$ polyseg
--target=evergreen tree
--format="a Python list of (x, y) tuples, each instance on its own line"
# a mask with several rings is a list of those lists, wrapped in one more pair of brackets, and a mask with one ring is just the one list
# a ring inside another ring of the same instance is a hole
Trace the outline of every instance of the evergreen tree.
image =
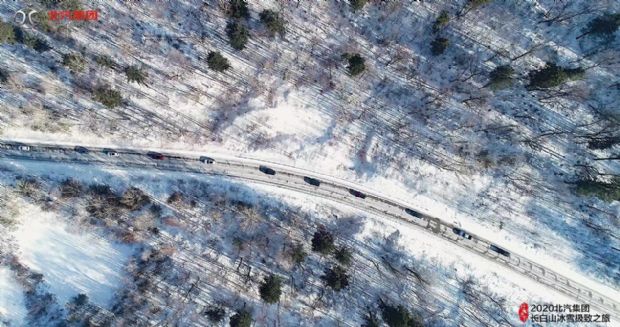
[(443, 54), (445, 50), (448, 46), (449, 44), (449, 40), (445, 38), (441, 37), (436, 37), (431, 43), (431, 53), (436, 56), (439, 55)]
[(245, 48), (247, 42), (249, 37), (249, 32), (247, 28), (243, 23), (236, 21), (231, 21), (227, 26), (226, 31), (229, 38), (229, 42), (232, 47), (237, 50), (241, 50)]
[(353, 256), (351, 252), (346, 246), (342, 246), (342, 247), (337, 248), (334, 253), (334, 257), (337, 261), (343, 265), (347, 266), (351, 263)]
[(210, 51), (207, 57), (207, 63), (209, 68), (219, 72), (222, 72), (230, 68), (230, 65), (228, 59), (227, 59), (218, 52)]
[(361, 9), (365, 6), (368, 1), (369, 0), (349, 0), (350, 5), (353, 10), (353, 11), (357, 11)]
[(383, 303), (382, 302), (380, 306), (383, 320), (389, 327), (413, 327), (424, 326), (420, 318), (413, 315), (402, 305), (394, 306)]
[(230, 327), (250, 327), (252, 323), (252, 315), (250, 312), (245, 309), (240, 309), (236, 311), (236, 312), (230, 319)]
[(285, 34), (285, 23), (284, 19), (280, 15), (280, 14), (274, 11), (270, 10), (265, 10), (260, 13), (260, 20), (266, 27), (272, 37), (278, 34), (283, 37)]
[(347, 69), (350, 75), (352, 76), (356, 76), (362, 73), (365, 69), (365, 62), (364, 58), (360, 55), (356, 53), (354, 54), (346, 53), (342, 56), (348, 61)]
[(139, 84), (145, 84), (146, 80), (148, 77), (148, 73), (139, 67), (135, 65), (134, 65), (127, 67), (125, 70), (126, 77), (128, 82), (135, 82)]
[(546, 66), (538, 70), (530, 72), (529, 77), (530, 82), (527, 88), (551, 88), (562, 84), (569, 80), (582, 78), (585, 72), (582, 68), (570, 69), (563, 68), (552, 63), (547, 63)]
[(282, 289), (282, 281), (280, 277), (273, 275), (269, 275), (271, 276), (266, 277), (264, 281), (260, 284), (259, 291), (261, 297), (264, 302), (271, 304), (278, 302), (280, 298), (282, 292), (281, 287)]
[(79, 54), (75, 53), (70, 53), (72, 54), (64, 54), (63, 57), (63, 65), (67, 67), (71, 72), (75, 73), (84, 71), (86, 64), (86, 62), (83, 57)]
[(246, 0), (230, 0), (229, 3), (228, 13), (230, 17), (235, 18), (248, 18), (249, 16), (249, 11), (247, 7), (247, 3)]
[(512, 84), (514, 71), (509, 65), (502, 65), (495, 68), (489, 75), (490, 81), (488, 85), (491, 89), (497, 90), (509, 87)]
[(349, 285), (349, 277), (346, 271), (343, 267), (338, 265), (328, 268), (324, 271), (324, 275), (321, 277), (327, 286), (331, 287), (334, 291), (339, 291), (345, 288)]
[(122, 104), (122, 98), (120, 92), (112, 89), (107, 86), (100, 86), (95, 89), (93, 93), (93, 99), (101, 103), (109, 108), (113, 108), (118, 106)]
[(330, 254), (334, 249), (334, 238), (332, 234), (322, 225), (320, 225), (317, 230), (314, 234), (312, 240), (312, 250), (320, 253), (324, 255)]
[(291, 258), (293, 262), (297, 265), (298, 265), (304, 262), (306, 258), (307, 254), (302, 244), (298, 243), (292, 247), (291, 252)]
[(444, 10), (442, 10), (434, 23), (432, 28), (435, 33), (442, 29), (444, 27), (448, 24), (450, 19), (449, 16), (448, 12)]

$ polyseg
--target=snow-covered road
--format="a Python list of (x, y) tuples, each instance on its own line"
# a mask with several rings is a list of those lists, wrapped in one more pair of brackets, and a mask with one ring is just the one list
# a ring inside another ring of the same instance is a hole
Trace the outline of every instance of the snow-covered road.
[[(530, 278), (545, 286), (574, 298), (620, 320), (620, 303), (614, 300), (615, 296), (599, 289), (585, 285), (563, 276), (549, 268), (517, 254), (472, 233), (466, 230), (472, 239), (458, 235), (454, 225), (439, 218), (429, 216), (415, 211), (415, 207), (393, 198), (340, 179), (270, 162), (219, 155), (207, 155), (215, 160), (212, 164), (200, 160), (201, 154), (162, 152), (163, 158), (159, 160), (149, 156), (147, 150), (134, 149), (87, 147), (78, 152), (74, 146), (67, 145), (0, 141), (0, 155), (9, 158), (24, 160), (37, 160), (132, 167), (220, 175), (271, 185), (329, 199), (385, 218), (404, 221), (430, 233), (445, 241), (456, 244), (493, 262)], [(275, 174), (267, 174), (258, 168), (264, 165), (274, 170)], [(321, 182), (318, 186), (310, 183), (308, 177)], [(116, 152), (116, 156), (108, 155), (110, 149)]]

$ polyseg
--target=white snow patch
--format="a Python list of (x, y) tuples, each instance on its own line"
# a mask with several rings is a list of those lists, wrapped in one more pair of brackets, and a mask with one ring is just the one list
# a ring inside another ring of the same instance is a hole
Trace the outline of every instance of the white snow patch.
[(44, 212), (32, 205), (28, 205), (22, 208), (21, 224), (14, 234), (19, 250), (20, 261), (34, 270), (43, 273), (46, 282), (50, 285), (50, 291), (56, 295), (61, 305), (79, 293), (85, 293), (93, 303), (102, 306), (109, 305), (117, 288), (122, 284), (124, 266), (132, 251), (131, 247), (112, 243), (103, 239), (84, 233), (77, 234), (69, 231), (66, 224), (52, 213)]

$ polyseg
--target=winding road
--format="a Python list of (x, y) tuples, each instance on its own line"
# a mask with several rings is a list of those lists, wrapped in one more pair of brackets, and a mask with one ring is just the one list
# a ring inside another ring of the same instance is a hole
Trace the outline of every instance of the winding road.
[(61, 162), (89, 164), (134, 168), (142, 168), (226, 176), (237, 179), (270, 185), (332, 200), (375, 215), (411, 224), (438, 237), (461, 247), (575, 299), (577, 303), (589, 304), (600, 312), (609, 314), (612, 322), (620, 321), (620, 302), (612, 298), (557, 273), (552, 270), (480, 237), (468, 231), (464, 231), (452, 224), (416, 211), (414, 207), (400, 201), (367, 189), (359, 185), (336, 178), (288, 166), (258, 160), (219, 155), (209, 155), (205, 157), (200, 154), (191, 155), (186, 153), (164, 152), (153, 152), (139, 149), (87, 147), (56, 144), (30, 143), (0, 140), (0, 157), (22, 160)]

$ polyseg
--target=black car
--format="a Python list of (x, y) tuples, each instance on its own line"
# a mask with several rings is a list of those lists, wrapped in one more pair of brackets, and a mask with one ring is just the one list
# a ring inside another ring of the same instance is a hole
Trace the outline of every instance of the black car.
[(86, 147), (80, 146), (75, 146), (74, 148), (74, 152), (75, 150), (76, 152), (84, 154), (89, 152), (89, 151)]
[(304, 179), (305, 182), (311, 185), (316, 186), (320, 186), (320, 181), (317, 179), (305, 176)]
[(148, 152), (147, 155), (148, 156), (152, 159), (159, 160), (164, 160), (165, 158), (166, 157), (162, 154), (157, 152)]
[(471, 240), (472, 238), (472, 236), (464, 231), (458, 228), (454, 227), (453, 226), (452, 230), (454, 233), (466, 239)]
[(198, 159), (202, 162), (208, 164), (212, 164), (216, 161), (214, 159), (206, 156), (202, 156)]
[(414, 210), (407, 208), (405, 208), (404, 211), (408, 214), (414, 217), (422, 219), (424, 218), (423, 214), (420, 213)]
[(508, 257), (510, 257), (510, 252), (507, 251), (492, 244), (489, 247), (489, 249), (495, 252), (496, 252), (501, 255)]
[(260, 167), (259, 165), (259, 170), (264, 173), (268, 175), (275, 175), (276, 173), (277, 172), (273, 169), (266, 166), (261, 165)]
[(363, 193), (359, 191), (353, 189), (349, 189), (349, 193), (354, 196), (360, 198), (365, 199), (366, 197), (367, 196)]

